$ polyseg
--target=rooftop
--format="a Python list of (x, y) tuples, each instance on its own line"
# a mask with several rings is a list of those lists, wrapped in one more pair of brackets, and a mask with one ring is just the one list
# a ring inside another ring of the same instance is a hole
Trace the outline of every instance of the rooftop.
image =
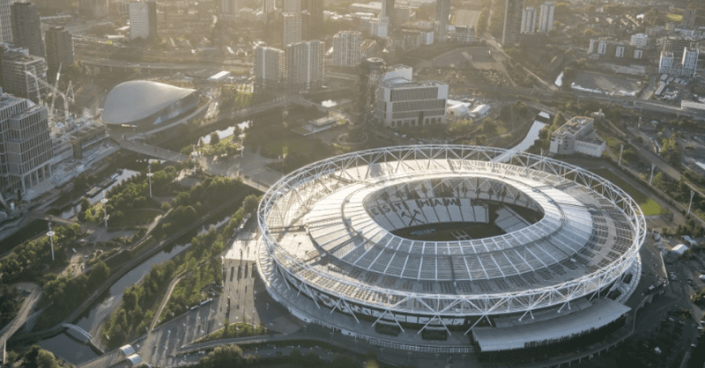
[(573, 117), (562, 126), (556, 130), (554, 134), (559, 135), (568, 134), (575, 135), (584, 128), (594, 121), (594, 118), (584, 117)]
[(605, 299), (598, 304), (582, 310), (545, 321), (524, 325), (517, 325), (505, 328), (484, 327), (473, 329), (473, 336), (478, 343), (482, 352), (523, 349), (527, 344), (560, 339), (566, 336), (588, 332), (592, 329), (600, 328), (616, 320), (631, 309), (611, 299)]
[(123, 82), (111, 90), (106, 99), (104, 108), (101, 117), (103, 121), (113, 124), (129, 124), (149, 117), (161, 111), (193, 93), (198, 93), (193, 89), (187, 89), (157, 82), (141, 80)]

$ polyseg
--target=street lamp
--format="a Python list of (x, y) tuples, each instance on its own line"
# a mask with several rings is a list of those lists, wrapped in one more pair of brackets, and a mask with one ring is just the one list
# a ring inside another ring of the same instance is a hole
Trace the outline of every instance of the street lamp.
[(194, 174), (196, 174), (196, 159), (197, 153), (195, 147), (195, 145), (192, 145), (192, 157), (194, 168), (193, 166)]
[(146, 174), (148, 178), (149, 182), (149, 190), (150, 198), (152, 198), (152, 186), (151, 179), (153, 175), (153, 174), (151, 171), (151, 162), (148, 166), (148, 173)]
[(108, 201), (106, 197), (106, 191), (103, 191), (103, 199), (101, 199), (101, 203), (103, 204), (104, 210), (104, 221), (106, 229), (107, 229), (107, 203)]
[(55, 235), (55, 233), (51, 228), (51, 222), (49, 222), (48, 225), (48, 229), (47, 236), (50, 238), (51, 252), (52, 261), (54, 261), (54, 256), (53, 239), (53, 235)]

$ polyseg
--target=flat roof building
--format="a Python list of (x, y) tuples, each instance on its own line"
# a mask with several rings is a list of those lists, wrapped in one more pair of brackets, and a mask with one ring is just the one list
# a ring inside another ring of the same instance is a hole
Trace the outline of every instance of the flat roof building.
[(276, 91), (281, 87), (285, 77), (285, 55), (284, 51), (269, 47), (259, 46), (255, 48), (254, 69), (254, 87), (258, 90)]
[(129, 3), (130, 33), (130, 39), (134, 39), (139, 38), (146, 39), (157, 36), (157, 3), (152, 0)]
[(288, 92), (299, 92), (322, 87), (325, 75), (325, 43), (315, 40), (290, 44), (286, 47), (286, 62), (285, 67)]
[(45, 32), (45, 37), (47, 49), (47, 66), (50, 73), (56, 73), (60, 65), (67, 67), (74, 64), (74, 46), (71, 33), (63, 27), (52, 27)]
[(53, 152), (48, 121), (48, 113), (45, 107), (36, 105), (27, 99), (19, 98), (0, 92), (0, 192), (3, 200), (14, 198), (19, 194), (21, 198), (25, 197), (27, 190), (42, 183), (51, 177), (51, 171), (50, 162)]
[(596, 157), (601, 157), (605, 147), (605, 142), (596, 135), (594, 128), (594, 119), (587, 117), (574, 117), (567, 122), (562, 126), (551, 134), (550, 147), (550, 152), (554, 154), (567, 155), (578, 153)]
[(540, 5), (540, 13), (538, 21), (538, 32), (547, 33), (551, 31), (552, 29), (554, 19), (555, 3), (548, 1)]
[(502, 38), (502, 45), (513, 45), (519, 42), (520, 38), (522, 18), (524, 6), (524, 0), (506, 0), (504, 22)]
[(379, 123), (392, 128), (410, 127), (445, 124), (446, 120), (446, 101), (448, 97), (448, 85), (440, 82), (434, 81), (412, 82), (411, 68), (403, 65), (391, 66), (388, 71), (382, 78), (376, 92), (376, 98), (375, 115)]
[(361, 32), (353, 31), (340, 31), (333, 38), (333, 66), (351, 67), (359, 65), (362, 58), (361, 46), (362, 38)]
[(30, 3), (21, 3), (17, 2), (11, 5), (11, 16), (13, 43), (17, 46), (29, 49), (29, 54), (44, 58), (45, 56), (45, 50), (44, 43), (42, 39), (41, 23), (39, 15), (35, 6)]
[(43, 58), (28, 54), (27, 50), (23, 48), (23, 52), (13, 51), (8, 51), (3, 53), (1, 63), (2, 76), (4, 91), (15, 95), (19, 97), (23, 97), (35, 100), (46, 89), (43, 85), (35, 80), (28, 72), (40, 79), (46, 81), (47, 77), (46, 64)]
[(301, 13), (285, 13), (282, 15), (283, 19), (283, 29), (282, 44), (285, 48), (290, 44), (301, 42), (303, 39), (303, 21)]
[(11, 19), (11, 10), (10, 5), (12, 0), (0, 0), (0, 42), (5, 43), (12, 43), (13, 41)]
[(450, 14), (451, 0), (436, 0), (436, 11), (438, 23), (438, 27), (437, 38), (440, 42), (446, 41), (448, 36), (448, 27), (450, 20)]
[(109, 13), (110, 8), (108, 0), (79, 0), (79, 14), (84, 17), (89, 18), (95, 18), (97, 19), (106, 17)]
[(532, 34), (535, 32), (536, 20), (536, 10), (532, 7), (528, 7), (523, 10), (522, 16), (521, 27), (521, 33), (528, 34)]

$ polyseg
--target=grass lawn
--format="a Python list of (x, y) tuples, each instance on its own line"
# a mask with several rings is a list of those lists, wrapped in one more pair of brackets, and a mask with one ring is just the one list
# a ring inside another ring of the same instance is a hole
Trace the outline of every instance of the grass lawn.
[(596, 174), (606, 179), (621, 188), (637, 202), (645, 216), (649, 216), (662, 214), (666, 214), (669, 212), (664, 208), (662, 207), (652, 199), (645, 194), (635, 188), (620, 177), (608, 170), (604, 169), (591, 170)]
[(682, 20), (683, 16), (679, 14), (670, 13), (666, 15), (666, 16), (669, 21), (678, 23), (683, 21)]

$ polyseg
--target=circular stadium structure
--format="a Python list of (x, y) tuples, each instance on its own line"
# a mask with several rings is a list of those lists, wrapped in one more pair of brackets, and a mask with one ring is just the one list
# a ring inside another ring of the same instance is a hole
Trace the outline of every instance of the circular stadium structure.
[(636, 202), (614, 184), (586, 170), (550, 158), (496, 148), (449, 145), (427, 145), (382, 148), (345, 154), (308, 165), (279, 180), (263, 197), (257, 213), (262, 236), (258, 252), (258, 268), (271, 296), (304, 321), (318, 323), (383, 346), (434, 352), (492, 352), (541, 347), (621, 327), (629, 308), (620, 303), (630, 296), (640, 276), (639, 250), (647, 232), (644, 217)]
[(175, 118), (196, 107), (200, 99), (198, 91), (193, 89), (187, 89), (151, 81), (137, 80), (122, 83), (113, 88), (107, 96), (101, 118), (107, 124), (123, 126), (140, 129), (148, 129)]

